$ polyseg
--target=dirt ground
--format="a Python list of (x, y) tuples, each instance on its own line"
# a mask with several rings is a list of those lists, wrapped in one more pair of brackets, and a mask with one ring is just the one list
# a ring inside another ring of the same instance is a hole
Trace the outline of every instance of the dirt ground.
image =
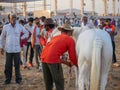
[[(30, 68), (30, 70), (26, 69), (22, 69), (21, 67), (21, 72), (23, 80), (21, 85), (16, 84), (15, 82), (14, 67), (13, 70), (13, 76), (11, 84), (7, 85), (3, 85), (5, 79), (4, 72), (4, 66), (5, 60), (4, 56), (1, 56), (0, 54), (0, 90), (45, 90), (45, 87), (43, 77), (42, 72), (38, 72), (38, 70), (34, 67)], [(106, 90), (120, 90), (120, 67), (111, 67), (111, 69), (109, 73), (109, 76), (107, 85)], [(118, 35), (115, 37), (116, 39), (115, 38), (116, 42), (116, 54), (118, 63), (120, 63), (120, 31), (118, 31)], [(73, 76), (70, 80), (69, 89), (67, 90), (75, 90), (75, 79)], [(67, 75), (65, 71), (64, 73), (65, 77), (65, 87), (66, 87), (68, 83), (67, 82), (67, 78), (69, 74), (68, 73)], [(67, 69), (65, 65), (64, 67), (64, 70), (66, 71), (68, 68)]]

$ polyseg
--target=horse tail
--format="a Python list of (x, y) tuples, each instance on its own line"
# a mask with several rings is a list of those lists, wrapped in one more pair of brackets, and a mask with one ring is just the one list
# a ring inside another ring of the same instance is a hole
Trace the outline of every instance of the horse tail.
[(101, 62), (101, 55), (102, 43), (102, 39), (100, 37), (96, 37), (94, 40), (93, 45), (92, 60), (91, 69), (90, 84), (90, 90), (98, 90), (99, 88), (98, 89), (99, 85), (100, 74)]

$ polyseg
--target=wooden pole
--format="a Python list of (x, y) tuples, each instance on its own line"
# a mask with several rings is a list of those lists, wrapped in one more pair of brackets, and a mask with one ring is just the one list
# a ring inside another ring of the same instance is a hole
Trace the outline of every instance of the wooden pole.
[(83, 17), (84, 9), (84, 0), (81, 0), (81, 14)]
[(57, 13), (57, 0), (54, 0), (54, 14), (56, 17)]
[(13, 4), (13, 12), (16, 13), (16, 6), (17, 6), (15, 1)]
[(115, 16), (115, 0), (111, 0), (113, 1), (113, 7), (112, 8), (113, 12), (113, 16)]
[(104, 0), (104, 16), (108, 15), (107, 14), (107, 2), (108, 1)]
[(70, 12), (69, 12), (71, 16), (73, 13), (72, 8), (73, 10), (73, 0), (70, 0)]
[(26, 17), (26, 2), (23, 2), (23, 16)]
[(46, 0), (43, 0), (43, 10), (46, 10)]
[(92, 0), (92, 14), (94, 17), (95, 13), (95, 0)]

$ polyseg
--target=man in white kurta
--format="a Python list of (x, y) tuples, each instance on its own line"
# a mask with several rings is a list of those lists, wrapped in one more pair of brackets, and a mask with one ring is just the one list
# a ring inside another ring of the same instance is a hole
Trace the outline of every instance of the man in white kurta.
[[(10, 14), (10, 23), (4, 26), (3, 29), (2, 33), (0, 37), (0, 50), (2, 55), (4, 53), (4, 48), (5, 50), (6, 54), (5, 71), (4, 71), (6, 79), (4, 84), (10, 84), (12, 77), (12, 72), (13, 62), (14, 60), (15, 69), (16, 83), (20, 84), (22, 80), (22, 78), (20, 72), (20, 50), (21, 52), (20, 43), (20, 39), (24, 39), (28, 37), (28, 33), (23, 26), (17, 23), (16, 22), (16, 15), (14, 14)], [(25, 34), (21, 37), (20, 38), (20, 33), (22, 32)], [(5, 45), (5, 49), (4, 47), (4, 43)], [(5, 43), (4, 42), (5, 40)]]
[(81, 26), (82, 30), (84, 30), (93, 29), (94, 27), (93, 23), (88, 20), (88, 16), (87, 15), (83, 15), (82, 20)]

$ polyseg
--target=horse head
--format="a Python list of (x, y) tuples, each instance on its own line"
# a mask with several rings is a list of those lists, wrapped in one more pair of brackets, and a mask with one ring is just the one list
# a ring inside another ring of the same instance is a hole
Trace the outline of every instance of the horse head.
[(82, 32), (82, 28), (80, 27), (73, 27), (74, 30), (72, 36), (75, 41), (77, 41), (78, 38), (80, 33)]

